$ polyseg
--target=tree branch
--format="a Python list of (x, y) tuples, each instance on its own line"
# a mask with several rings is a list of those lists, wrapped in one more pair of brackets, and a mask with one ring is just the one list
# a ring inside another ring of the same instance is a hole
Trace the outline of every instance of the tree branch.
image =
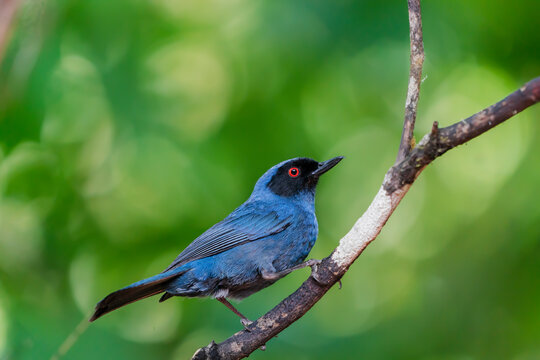
[(449, 150), (478, 136), (496, 126), (532, 105), (540, 101), (540, 76), (530, 81), (504, 99), (485, 109), (455, 124), (438, 130), (435, 122), (431, 133), (425, 135), (418, 145), (404, 160), (397, 164), (389, 171), (390, 177), (385, 183), (385, 188), (389, 194), (407, 184), (412, 184), (424, 167)]
[(421, 82), (423, 62), (424, 62), (424, 53), (422, 27), (421, 17), (420, 0), (408, 0), (409, 25), (410, 31), (410, 66), (408, 88), (405, 107), (405, 116), (400, 144), (396, 161), (399, 162), (405, 158), (409, 153), (414, 145), (413, 144), (414, 139), (413, 134), (417, 112), (417, 108)]
[[(389, 169), (379, 190), (366, 212), (360, 217), (351, 230), (341, 239), (339, 244), (332, 254), (324, 259), (317, 269), (318, 283), (311, 276), (293, 293), (266, 314), (250, 325), (247, 330), (240, 331), (219, 344), (213, 342), (197, 351), (192, 359), (196, 360), (211, 359), (240, 359), (248, 356), (301, 317), (319, 301), (324, 295), (347, 271), (352, 264), (369, 244), (376, 238), (385, 224), (422, 170), (431, 162), (449, 150), (474, 138), (540, 101), (540, 77), (532, 80), (502, 100), (474, 115), (453, 125), (440, 129), (435, 121), (430, 133), (426, 134), (413, 150), (411, 144), (414, 126), (423, 58), (423, 49), (417, 45), (422, 44), (419, 0), (408, 0), (411, 26), (411, 72), (403, 133), (396, 163)], [(413, 53), (421, 54), (416, 57)]]

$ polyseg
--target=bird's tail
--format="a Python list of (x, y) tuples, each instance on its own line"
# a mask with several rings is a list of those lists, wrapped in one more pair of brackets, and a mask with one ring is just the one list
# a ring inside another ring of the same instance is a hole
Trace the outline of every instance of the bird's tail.
[(100, 301), (96, 306), (94, 313), (90, 319), (91, 322), (112, 311), (130, 303), (164, 292), (173, 280), (184, 274), (187, 270), (179, 272), (177, 269), (170, 271), (161, 273), (155, 276), (142, 280), (110, 294)]

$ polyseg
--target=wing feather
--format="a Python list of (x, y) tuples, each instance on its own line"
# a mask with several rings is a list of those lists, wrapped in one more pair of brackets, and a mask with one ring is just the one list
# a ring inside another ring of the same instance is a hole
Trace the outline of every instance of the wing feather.
[(284, 231), (291, 223), (293, 214), (281, 215), (276, 211), (269, 211), (267, 205), (254, 202), (243, 205), (237, 209), (226, 218), (209, 229), (193, 241), (164, 271), (168, 271), (183, 265), (188, 262), (218, 254), (248, 242), (254, 241)]

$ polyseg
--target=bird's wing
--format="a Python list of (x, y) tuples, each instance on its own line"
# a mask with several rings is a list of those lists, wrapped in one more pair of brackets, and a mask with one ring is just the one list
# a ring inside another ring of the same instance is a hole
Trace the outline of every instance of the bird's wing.
[(178, 267), (188, 262), (218, 254), (245, 243), (257, 240), (283, 231), (290, 226), (293, 217), (292, 214), (280, 215), (277, 211), (269, 210), (267, 205), (256, 202), (245, 204), (237, 209), (222, 221), (216, 224), (193, 241), (164, 271), (168, 271)]

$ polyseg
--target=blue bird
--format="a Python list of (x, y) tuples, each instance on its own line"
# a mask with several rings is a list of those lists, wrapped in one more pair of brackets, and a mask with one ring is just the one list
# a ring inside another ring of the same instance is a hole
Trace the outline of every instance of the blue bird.
[(242, 299), (272, 284), (294, 270), (318, 265), (318, 260), (304, 261), (315, 243), (318, 233), (318, 228), (314, 204), (315, 190), (320, 176), (338, 164), (344, 157), (336, 157), (321, 163), (308, 158), (295, 158), (280, 163), (272, 167), (258, 180), (250, 197), (222, 221), (213, 226), (193, 241), (162, 273), (135, 283), (110, 294), (98, 303), (90, 322), (107, 313), (133, 302), (162, 293), (161, 302), (173, 296), (194, 297), (213, 297), (224, 304), (242, 319), (242, 323), (245, 327), (251, 322), (226, 299)]

